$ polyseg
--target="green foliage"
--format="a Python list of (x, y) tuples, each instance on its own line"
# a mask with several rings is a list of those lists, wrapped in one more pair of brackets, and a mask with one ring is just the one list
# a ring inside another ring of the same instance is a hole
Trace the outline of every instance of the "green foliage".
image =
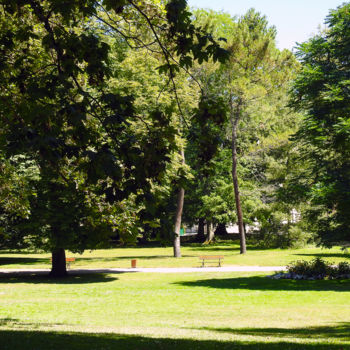
[[(305, 118), (296, 136), (301, 149), (302, 162), (307, 165), (307, 169), (298, 183), (303, 190), (300, 194), (303, 199), (311, 202), (312, 207), (309, 211), (309, 219), (321, 240), (322, 244), (329, 246), (338, 242), (350, 240), (350, 218), (349, 214), (350, 206), (350, 150), (349, 117), (350, 110), (349, 99), (349, 69), (350, 33), (349, 29), (350, 13), (350, 5), (346, 3), (336, 10), (332, 11), (325, 21), (329, 27), (326, 31), (314, 37), (307, 42), (300, 45), (298, 54), (303, 67), (294, 85), (292, 97), (292, 104), (305, 112)], [(303, 186), (308, 183), (309, 187)]]
[[(287, 108), (288, 98), (287, 92), (298, 65), (293, 55), (287, 50), (280, 52), (275, 46), (275, 28), (269, 26), (265, 17), (252, 10), (240, 18), (232, 18), (228, 14), (202, 10), (196, 10), (195, 16), (198, 23), (212, 33), (215, 38), (226, 37), (226, 42), (222, 44), (230, 53), (229, 59), (223, 64), (207, 63), (195, 70), (195, 76), (202, 82), (204, 94), (221, 98), (221, 104), (224, 127), (205, 129), (207, 134), (199, 136), (193, 124), (190, 130), (187, 159), (195, 174), (185, 209), (186, 220), (207, 218), (215, 223), (224, 223), (237, 222), (232, 181), (232, 125), (229, 119), (229, 112), (241, 109), (237, 114), (238, 122), (237, 151), (239, 160), (237, 169), (245, 224), (251, 224), (258, 220), (260, 225), (262, 245), (283, 247), (306, 244), (310, 236), (298, 227), (287, 227), (282, 223), (289, 220), (291, 210), (295, 208), (300, 212), (300, 204), (288, 202), (282, 193), (289, 171), (293, 166), (290, 161), (291, 144), (287, 138), (296, 131), (300, 116)], [(212, 148), (208, 148), (200, 143), (212, 138)], [(218, 151), (212, 152), (218, 145)]]
[[(323, 279), (327, 278), (331, 279), (335, 278), (339, 279), (350, 278), (350, 264), (347, 262), (339, 262), (338, 265), (331, 264), (327, 262), (320, 258), (316, 258), (310, 261), (305, 261), (301, 260), (292, 263), (287, 266), (287, 270), (290, 275), (289, 278), (308, 279)], [(288, 276), (285, 277), (288, 278)]]
[[(0, 114), (1, 118), (0, 133), (1, 148), (7, 158), (22, 154), (30, 160), (39, 171), (39, 175), (32, 185), (36, 194), (28, 197), (29, 211), (22, 228), (33, 244), (49, 250), (64, 248), (79, 252), (97, 245), (108, 238), (116, 228), (125, 242), (138, 233), (134, 225), (140, 215), (132, 216), (132, 211), (139, 213), (142, 204), (146, 207), (154, 185), (164, 178), (171, 155), (177, 148), (176, 136), (177, 126), (172, 117), (174, 111), (181, 112), (177, 93), (175, 100), (160, 107), (148, 101), (155, 96), (155, 91), (148, 91), (148, 95), (131, 88), (117, 88), (112, 79), (126, 78), (120, 62), (128, 57), (127, 48), (134, 48), (146, 53), (158, 52), (151, 58), (163, 64), (165, 76), (152, 75), (165, 82), (167, 77), (173, 84), (172, 89), (176, 89), (175, 74), (181, 66), (186, 69), (192, 65), (193, 60), (223, 59), (227, 52), (221, 49), (214, 39), (192, 25), (184, 1), (169, 1), (165, 7), (160, 2), (106, 1), (99, 2), (90, 0), (68, 2), (27, 0), (19, 1), (5, 0), (0, 11), (0, 49), (1, 53), (0, 72)], [(139, 83), (147, 81), (146, 68), (137, 79), (127, 79)], [(115, 56), (119, 59), (112, 64), (111, 57)], [(179, 178), (183, 178), (183, 170), (179, 169)], [(158, 93), (163, 92), (158, 83)]]
[(307, 277), (317, 277), (318, 279), (322, 279), (329, 275), (331, 268), (331, 266), (325, 262), (325, 261), (320, 258), (316, 258), (310, 261), (303, 261), (303, 260), (292, 263), (287, 266), (287, 271), (290, 273)]
[(35, 189), (32, 183), (38, 179), (39, 171), (33, 162), (23, 156), (17, 156), (10, 159), (0, 157), (1, 162), (0, 169), (0, 247), (5, 248), (14, 248), (25, 247), (28, 243), (24, 238), (19, 226), (23, 221), (29, 217), (30, 213), (30, 202), (29, 198), (36, 195)]

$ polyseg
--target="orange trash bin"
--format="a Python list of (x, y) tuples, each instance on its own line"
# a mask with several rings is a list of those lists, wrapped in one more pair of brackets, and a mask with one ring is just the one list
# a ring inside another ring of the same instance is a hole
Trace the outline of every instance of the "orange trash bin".
[(136, 268), (137, 259), (136, 261), (136, 259), (132, 259), (131, 262), (131, 266), (132, 268)]

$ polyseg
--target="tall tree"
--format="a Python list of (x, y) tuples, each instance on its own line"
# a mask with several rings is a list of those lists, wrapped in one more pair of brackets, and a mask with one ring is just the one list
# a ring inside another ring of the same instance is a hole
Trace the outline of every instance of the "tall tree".
[(234, 33), (231, 40), (228, 44), (231, 52), (230, 63), (223, 68), (226, 70), (229, 94), (228, 97), (230, 110), (232, 161), (232, 176), (235, 196), (237, 216), (240, 240), (240, 251), (243, 255), (246, 251), (246, 246), (243, 215), (242, 211), (238, 178), (237, 170), (238, 156), (238, 130), (241, 119), (247, 117), (248, 109), (249, 104), (258, 99), (263, 99), (275, 88), (274, 85), (281, 84), (289, 76), (286, 73), (285, 67), (293, 64), (292, 55), (287, 51), (281, 52), (275, 48), (275, 38), (276, 32), (274, 27), (269, 27), (266, 18), (257, 13), (253, 10), (249, 10), (247, 14), (240, 19), (234, 29)]
[[(28, 230), (36, 232), (35, 245), (41, 245), (52, 252), (52, 276), (66, 276), (65, 249), (81, 252), (87, 247), (94, 247), (109, 231), (110, 223), (107, 219), (110, 203), (123, 200), (131, 194), (138, 196), (149, 192), (151, 179), (157, 179), (165, 171), (169, 152), (175, 148), (174, 129), (170, 124), (170, 112), (155, 111), (151, 115), (156, 126), (147, 138), (135, 135), (131, 121), (137, 118), (132, 95), (115, 93), (107, 82), (114, 73), (109, 61), (110, 45), (95, 32), (96, 25), (91, 25), (95, 18), (100, 26), (121, 38), (120, 42), (133, 47), (137, 45), (152, 50), (156, 47), (162, 64), (159, 70), (166, 73), (176, 91), (175, 76), (179, 67), (190, 67), (194, 59), (223, 58), (226, 54), (213, 39), (191, 24), (190, 14), (186, 9), (186, 1), (174, 0), (164, 5), (150, 2), (84, 0), (67, 2), (27, 0), (20, 1), (4, 0), (0, 11), (1, 89), (0, 96), (1, 136), (7, 156), (24, 154), (34, 161), (40, 172), (36, 186), (37, 194), (32, 197), (31, 211), (28, 220), (31, 226)], [(124, 30), (131, 20), (139, 24), (134, 27), (148, 27), (148, 36)], [(111, 12), (120, 17), (116, 22), (111, 16)], [(102, 11), (105, 17), (99, 16)]]
[(303, 68), (294, 85), (292, 97), (292, 105), (305, 112), (305, 117), (296, 138), (301, 146), (302, 161), (309, 166), (299, 181), (299, 188), (302, 188), (303, 199), (312, 202), (312, 208), (309, 212), (309, 219), (314, 225), (314, 229), (324, 245), (329, 246), (345, 241), (350, 241), (350, 124), (350, 4), (346, 3), (332, 11), (326, 19), (327, 29), (299, 46), (297, 54), (302, 64)]
[[(231, 154), (232, 166), (231, 173), (234, 192), (240, 240), (240, 250), (243, 255), (246, 251), (243, 213), (241, 199), (240, 182), (238, 170), (240, 165), (239, 158), (244, 152), (244, 147), (242, 127), (248, 125), (257, 110), (254, 106), (261, 104), (280, 89), (285, 89), (292, 76), (295, 63), (294, 56), (288, 50), (280, 51), (275, 46), (276, 31), (274, 27), (270, 27), (265, 17), (251, 9), (237, 21), (224, 15), (224, 21), (218, 21), (214, 13), (207, 14), (207, 22), (215, 37), (225, 36), (227, 40), (225, 47), (230, 53), (229, 59), (215, 69), (211, 68), (210, 78), (208, 81), (208, 74), (204, 69), (198, 71), (202, 80), (207, 81), (208, 87), (217, 94), (220, 94), (225, 101), (229, 112), (229, 138), (231, 145)], [(222, 14), (217, 15), (221, 18)]]

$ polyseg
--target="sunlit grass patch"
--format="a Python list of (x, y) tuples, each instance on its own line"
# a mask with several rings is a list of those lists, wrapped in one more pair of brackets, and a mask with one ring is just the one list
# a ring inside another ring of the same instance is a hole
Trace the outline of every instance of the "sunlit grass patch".
[(151, 273), (125, 273), (121, 274), (100, 274), (73, 276), (63, 280), (50, 279), (43, 276), (8, 277), (0, 279), (0, 336), (6, 346), (1, 349), (117, 349), (288, 349), (350, 349), (350, 318), (349, 313), (350, 281), (303, 281), (273, 280), (266, 278), (266, 274), (246, 273), (157, 274)]
[[(131, 259), (137, 259), (137, 267), (199, 267), (201, 263), (198, 256), (205, 255), (224, 255), (223, 266), (235, 265), (266, 266), (282, 266), (297, 260), (310, 260), (316, 257), (321, 257), (329, 262), (350, 261), (350, 254), (344, 252), (338, 247), (327, 249), (317, 248), (312, 246), (301, 249), (257, 249), (248, 247), (248, 251), (246, 255), (239, 254), (239, 247), (237, 242), (222, 242), (214, 245), (187, 245), (182, 247), (182, 258), (178, 259), (173, 259), (173, 254), (172, 247), (139, 247), (125, 248), (103, 249), (85, 252), (81, 255), (67, 252), (67, 256), (72, 257), (76, 257), (76, 262), (71, 265), (71, 269), (78, 268), (106, 268), (131, 267)], [(26, 252), (0, 252), (0, 268), (50, 268), (50, 254), (45, 253), (29, 254)]]

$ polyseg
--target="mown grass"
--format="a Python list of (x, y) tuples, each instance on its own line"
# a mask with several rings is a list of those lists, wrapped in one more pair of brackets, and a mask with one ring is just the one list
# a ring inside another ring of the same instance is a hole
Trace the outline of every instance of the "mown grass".
[[(257, 249), (252, 247), (248, 247), (248, 253), (243, 256), (239, 254), (239, 247), (237, 242), (223, 242), (213, 245), (203, 245), (197, 244), (182, 246), (182, 259), (173, 259), (172, 247), (144, 247), (103, 249), (92, 251), (87, 251), (81, 255), (68, 252), (67, 256), (73, 256), (77, 258), (73, 268), (107, 268), (130, 267), (130, 259), (137, 259), (137, 267), (194, 267), (199, 266), (199, 261), (198, 257), (201, 255), (224, 255), (224, 266), (233, 265), (279, 266), (286, 265), (292, 261), (304, 259), (309, 260), (317, 257), (321, 257), (328, 261), (336, 263), (340, 261), (350, 261), (350, 254), (342, 252), (340, 247), (329, 249), (316, 248), (312, 246), (301, 249)], [(0, 268), (49, 268), (50, 262), (50, 254), (34, 254), (23, 252), (18, 252), (0, 251)]]
[(205, 273), (173, 274), (131, 273), (82, 275), (71, 276), (61, 281), (42, 276), (0, 276), (0, 350), (27, 349), (97, 349), (240, 349), (246, 350), (265, 349), (350, 349), (350, 315), (349, 311), (350, 281), (296, 281), (267, 279), (265, 274), (249, 273)]

